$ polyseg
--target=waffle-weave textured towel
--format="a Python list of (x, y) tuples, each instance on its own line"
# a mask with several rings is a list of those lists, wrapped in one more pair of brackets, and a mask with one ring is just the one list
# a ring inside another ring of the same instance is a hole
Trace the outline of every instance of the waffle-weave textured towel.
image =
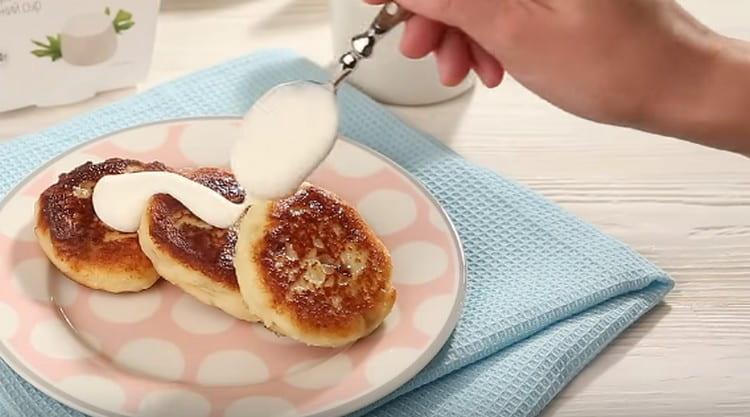
[[(379, 416), (534, 416), (613, 338), (657, 303), (673, 285), (665, 274), (624, 245), (608, 237), (530, 191), (486, 169), (472, 165), (425, 134), (408, 127), (376, 103), (348, 86), (340, 92), (341, 133), (384, 153), (413, 174), (435, 195), (454, 221), (465, 248), (468, 265), (468, 284), (464, 310), (455, 332), (437, 357), (415, 378), (388, 397), (358, 413)], [(326, 72), (290, 51), (263, 51), (177, 80), (46, 130), (0, 145), (0, 196), (4, 196), (19, 182), (41, 164), (77, 144), (126, 128), (157, 121), (198, 116), (241, 116), (261, 94), (274, 85), (296, 79), (326, 79)], [(81, 415), (43, 396), (0, 362), (0, 410), (11, 416), (50, 417)]]

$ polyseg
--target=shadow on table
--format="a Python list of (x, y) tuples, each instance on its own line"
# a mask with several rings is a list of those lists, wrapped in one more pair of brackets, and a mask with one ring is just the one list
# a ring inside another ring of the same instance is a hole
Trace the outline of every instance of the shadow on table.
[(542, 412), (541, 416), (555, 416), (559, 410), (570, 398), (565, 396), (566, 391), (571, 394), (585, 390), (591, 384), (612, 367), (628, 356), (631, 350), (640, 343), (642, 339), (649, 335), (652, 331), (671, 310), (669, 305), (663, 303), (658, 305), (615, 339), (612, 345), (608, 347), (562, 390)]

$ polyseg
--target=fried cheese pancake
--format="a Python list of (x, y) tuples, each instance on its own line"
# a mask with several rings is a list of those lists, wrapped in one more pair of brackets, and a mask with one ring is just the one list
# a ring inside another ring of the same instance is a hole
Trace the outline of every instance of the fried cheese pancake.
[(397, 294), (391, 283), (392, 266), (390, 256), (386, 248), (355, 209), (330, 192), (306, 183), (292, 196), (276, 201), (268, 201), (254, 204), (241, 220), (234, 262), (242, 294), (250, 310), (258, 316), (269, 329), (312, 346), (335, 347), (348, 344), (368, 335), (378, 327), (392, 309)]
[[(175, 198), (165, 194), (160, 194), (152, 197), (143, 215), (138, 233), (142, 248), (161, 276), (205, 304), (212, 305), (237, 318), (249, 321), (257, 321), (256, 317), (249, 311), (240, 293), (234, 269), (233, 258), (237, 234), (235, 230), (216, 228), (200, 220)], [(183, 172), (184, 176), (219, 193), (228, 200), (237, 203), (244, 201), (245, 194), (231, 173), (218, 168), (200, 168)]]
[(140, 248), (137, 233), (122, 233), (109, 228), (96, 216), (91, 198), (94, 186), (103, 176), (143, 171), (164, 171), (168, 168), (159, 162), (145, 163), (133, 160), (113, 158), (100, 163), (87, 162), (68, 173), (60, 175), (58, 181), (43, 192), (36, 203), (36, 216), (35, 233), (42, 250), (54, 265), (69, 278), (89, 288), (116, 293), (140, 291), (151, 287), (160, 277)]

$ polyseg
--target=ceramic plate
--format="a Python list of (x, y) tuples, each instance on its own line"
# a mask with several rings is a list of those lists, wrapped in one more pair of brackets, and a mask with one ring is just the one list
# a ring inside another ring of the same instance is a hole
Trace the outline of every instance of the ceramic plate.
[(309, 180), (340, 195), (358, 209), (390, 249), (394, 261), (393, 279), (399, 295), (394, 310), (374, 334), (342, 350), (312, 348), (272, 334), (259, 325), (241, 322), (200, 303), (163, 280), (150, 290), (130, 295), (114, 295), (87, 289), (63, 277), (47, 260), (35, 242), (33, 230), (33, 209), (36, 198), (58, 175), (86, 162), (118, 157), (161, 161), (173, 167), (204, 166), (227, 166), (229, 150), (239, 131), (236, 119), (200, 119), (145, 126), (111, 135), (78, 147), (34, 173), (5, 200), (0, 209), (0, 356), (35, 387), (65, 404), (92, 416), (219, 417), (283, 416), (336, 416), (351, 412), (384, 397), (414, 376), (439, 351), (456, 324), (464, 293), (464, 264), (459, 240), (447, 216), (426, 190), (388, 159), (350, 141), (339, 140), (330, 156)]

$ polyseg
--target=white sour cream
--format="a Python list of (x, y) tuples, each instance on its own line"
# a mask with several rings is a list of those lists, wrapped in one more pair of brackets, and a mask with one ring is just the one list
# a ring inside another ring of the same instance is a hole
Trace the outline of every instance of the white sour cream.
[(92, 197), (93, 206), (98, 217), (111, 228), (124, 232), (133, 232), (137, 230), (144, 210), (151, 196), (162, 193), (172, 195), (200, 219), (215, 227), (228, 228), (238, 219), (254, 199), (278, 199), (294, 193), (303, 182), (331, 151), (337, 135), (338, 117), (335, 94), (327, 86), (311, 83), (291, 83), (272, 89), (258, 100), (245, 117), (243, 124), (243, 133), (233, 148), (230, 160), (233, 173), (248, 195), (243, 204), (234, 204), (209, 188), (174, 173), (160, 172), (142, 172), (105, 176), (95, 186)]
[(223, 196), (204, 186), (175, 173), (146, 171), (102, 177), (93, 190), (92, 201), (97, 216), (111, 228), (124, 232), (134, 232), (138, 229), (142, 215), (151, 197), (157, 194), (168, 194), (176, 198), (194, 214), (207, 223), (220, 228), (228, 228), (239, 218), (247, 206), (247, 203), (236, 204), (226, 200)]
[(305, 82), (282, 85), (271, 90), (258, 100), (245, 117), (242, 136), (233, 149), (231, 157), (231, 168), (238, 181), (253, 198), (270, 200), (284, 197), (293, 193), (331, 151), (337, 135), (338, 115), (335, 95), (329, 86)]

